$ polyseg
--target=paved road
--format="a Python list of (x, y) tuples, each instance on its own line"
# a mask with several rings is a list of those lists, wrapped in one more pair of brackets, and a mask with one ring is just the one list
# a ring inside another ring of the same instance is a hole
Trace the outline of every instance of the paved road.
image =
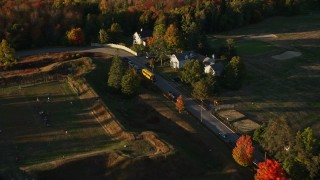
[[(193, 115), (198, 118), (198, 120), (202, 123), (209, 129), (219, 136), (223, 140), (227, 143), (231, 144), (235, 144), (239, 137), (235, 132), (223, 123), (216, 117), (210, 112), (213, 110), (207, 110), (201, 107), (201, 105), (199, 104), (190, 97), (187, 96), (183, 94), (176, 89), (177, 83), (174, 83), (176, 82), (166, 80), (160, 76), (156, 76), (157, 80), (158, 81), (154, 83), (164, 92), (173, 91), (171, 92), (176, 92), (183, 95), (186, 105), (186, 109)], [(145, 64), (149, 61), (144, 57), (133, 57), (129, 56), (130, 59), (136, 64), (142, 67), (145, 67)], [(264, 157), (262, 153), (256, 148), (255, 149), (255, 155), (256, 159), (254, 161), (255, 163), (264, 161)], [(224, 137), (223, 137), (219, 134), (223, 134), (226, 136)]]
[[(168, 81), (161, 77), (156, 75), (157, 79), (156, 85), (164, 92), (173, 91), (171, 92), (176, 92), (183, 95), (185, 100), (186, 105), (186, 109), (196, 117), (200, 120), (199, 121), (216, 134), (220, 136), (222, 140), (223, 140), (227, 143), (235, 143), (239, 137), (234, 131), (224, 124), (218, 119), (213, 115), (212, 115), (210, 110), (201, 109), (201, 106), (190, 97), (188, 97), (180, 92), (174, 86), (178, 85), (173, 82)], [(52, 53), (63, 52), (67, 51), (72, 52), (93, 52), (104, 53), (114, 55), (118, 55), (122, 57), (127, 57), (134, 63), (141, 67), (145, 67), (145, 63), (147, 63), (147, 59), (144, 57), (137, 57), (125, 51), (106, 47), (78, 47), (74, 48), (68, 47), (57, 47), (55, 48), (47, 48), (34, 50), (22, 51), (16, 53), (16, 57), (31, 56), (29, 55)], [(255, 155), (256, 159), (255, 162), (262, 162), (264, 159), (264, 155), (255, 148)], [(225, 138), (218, 134), (225, 134), (226, 136)], [(201, 111), (202, 113), (202, 119), (201, 116)]]

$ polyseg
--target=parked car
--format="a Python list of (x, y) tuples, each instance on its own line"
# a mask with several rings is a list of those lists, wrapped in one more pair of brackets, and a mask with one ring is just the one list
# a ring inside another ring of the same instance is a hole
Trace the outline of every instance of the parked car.
[(128, 61), (128, 64), (131, 66), (135, 66), (133, 65), (135, 64), (130, 61)]
[(178, 97), (179, 96), (175, 93), (171, 91), (169, 91), (168, 94), (169, 98), (174, 101), (176, 101)]
[(220, 131), (219, 135), (223, 138), (226, 139), (227, 137), (228, 136), (224, 133), (221, 133)]
[(133, 65), (133, 67), (138, 71), (136, 72), (141, 73), (141, 68), (137, 65)]
[(157, 57), (153, 54), (147, 54), (146, 57), (146, 59), (151, 59)]
[(214, 101), (214, 105), (219, 105), (223, 104), (223, 101), (218, 99), (217, 99), (215, 100)]

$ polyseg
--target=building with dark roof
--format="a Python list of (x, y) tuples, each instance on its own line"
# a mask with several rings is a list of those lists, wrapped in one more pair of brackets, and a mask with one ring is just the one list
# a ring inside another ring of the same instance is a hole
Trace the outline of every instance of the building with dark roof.
[(147, 42), (146, 41), (148, 37), (152, 37), (153, 31), (149, 30), (145, 30), (141, 29), (140, 31), (134, 33), (133, 38), (133, 44), (139, 44), (139, 45), (141, 44), (145, 46), (147, 45)]

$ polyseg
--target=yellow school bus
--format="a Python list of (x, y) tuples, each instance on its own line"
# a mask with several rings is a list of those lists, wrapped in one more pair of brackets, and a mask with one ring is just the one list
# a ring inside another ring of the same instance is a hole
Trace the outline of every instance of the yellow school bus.
[(154, 74), (147, 69), (145, 68), (142, 69), (142, 74), (147, 78), (151, 80), (152, 82), (156, 82), (156, 78)]

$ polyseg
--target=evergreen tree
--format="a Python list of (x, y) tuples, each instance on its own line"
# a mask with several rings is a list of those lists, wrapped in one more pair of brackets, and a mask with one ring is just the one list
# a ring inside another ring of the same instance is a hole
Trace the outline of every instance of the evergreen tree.
[(209, 91), (209, 96), (213, 96), (217, 94), (219, 92), (219, 88), (216, 78), (216, 76), (213, 76), (212, 73), (208, 73), (205, 78), (206, 79), (204, 79), (207, 85), (208, 85)]
[(130, 96), (136, 94), (138, 92), (140, 84), (140, 80), (136, 70), (134, 68), (130, 67), (127, 71), (125, 75), (122, 78), (121, 86), (122, 86), (121, 90), (123, 94)]
[(108, 80), (108, 86), (116, 90), (120, 90), (121, 86), (122, 77), (124, 74), (125, 70), (125, 66), (123, 62), (120, 58), (119, 56), (114, 56), (112, 62), (112, 64), (110, 68)]
[(193, 85), (192, 97), (201, 101), (202, 102), (209, 97), (209, 90), (207, 84), (206, 85), (205, 81), (201, 80), (197, 82)]
[(201, 62), (195, 59), (194, 59), (187, 61), (184, 65), (180, 75), (181, 75), (181, 80), (187, 83), (193, 84), (195, 82), (200, 80), (203, 73), (203, 66)]
[(103, 29), (100, 29), (99, 32), (99, 36), (98, 37), (100, 44), (104, 44), (108, 42), (109, 37), (107, 31)]
[(236, 56), (231, 59), (231, 60), (225, 67), (223, 75), (223, 82), (226, 87), (232, 89), (240, 89), (244, 80), (246, 74), (245, 70), (245, 66), (243, 62), (241, 61), (239, 56)]
[(265, 150), (269, 152), (273, 155), (275, 155), (278, 160), (283, 161), (287, 155), (288, 153), (287, 151), (293, 148), (294, 140), (294, 136), (292, 128), (288, 124), (287, 120), (282, 117), (278, 119), (269, 121), (268, 125), (262, 138), (263, 139), (261, 144), (264, 148)]
[(201, 34), (199, 26), (195, 21), (193, 17), (190, 12), (188, 13), (183, 15), (182, 19), (182, 23), (181, 27), (185, 38), (185, 40), (184, 44), (187, 49), (192, 50), (198, 50), (198, 47)]

